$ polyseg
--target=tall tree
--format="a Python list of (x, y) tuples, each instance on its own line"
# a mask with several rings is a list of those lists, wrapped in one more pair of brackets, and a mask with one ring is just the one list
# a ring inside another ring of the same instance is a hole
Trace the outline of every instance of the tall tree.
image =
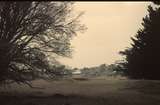
[(159, 30), (160, 24), (160, 8), (158, 7), (154, 8), (150, 6), (148, 6), (148, 12), (149, 14), (144, 18), (143, 19), (143, 23), (142, 21), (143, 28), (138, 30), (136, 36), (131, 38), (133, 42), (131, 45), (132, 45), (132, 47), (127, 49), (124, 51), (120, 52), (121, 54), (126, 56), (126, 62), (124, 63), (123, 64), (125, 68), (125, 70), (124, 70), (127, 75), (132, 78), (136, 78), (153, 79), (160, 79), (160, 71), (159, 67), (160, 63), (160, 28)]
[(84, 25), (80, 24), (78, 18), (83, 14), (81, 13), (77, 16), (72, 15), (72, 2), (0, 2), (0, 84), (5, 83), (9, 81), (14, 81), (18, 83), (29, 83), (29, 81), (26, 77), (27, 75), (31, 75), (34, 77), (38, 76), (38, 72), (50, 74), (48, 70), (50, 62), (54, 60), (56, 56), (65, 56), (70, 57), (72, 49), (70, 45), (70, 41), (74, 35), (75, 36), (78, 31), (84, 30)]

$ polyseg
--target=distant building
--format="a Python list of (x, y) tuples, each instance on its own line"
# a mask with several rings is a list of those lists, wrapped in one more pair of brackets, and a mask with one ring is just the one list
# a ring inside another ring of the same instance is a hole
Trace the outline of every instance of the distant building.
[(80, 78), (81, 76), (81, 70), (77, 70), (79, 69), (75, 70), (72, 72), (72, 77), (75, 78)]

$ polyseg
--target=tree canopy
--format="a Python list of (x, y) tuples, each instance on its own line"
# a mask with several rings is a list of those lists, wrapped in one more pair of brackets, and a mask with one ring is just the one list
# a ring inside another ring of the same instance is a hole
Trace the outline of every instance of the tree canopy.
[(124, 51), (120, 52), (123, 56), (124, 54), (126, 58), (126, 62), (123, 63), (125, 69), (124, 71), (128, 76), (132, 78), (142, 79), (160, 79), (160, 72), (159, 68), (160, 62), (159, 63), (160, 57), (160, 29), (159, 31), (160, 23), (160, 9), (159, 7), (153, 8), (153, 7), (149, 5), (148, 8), (148, 15), (146, 15), (143, 19), (143, 23), (142, 21), (143, 28), (139, 29), (136, 35), (136, 36), (131, 38), (133, 42), (131, 45), (132, 45), (132, 47), (127, 49)]
[(68, 57), (72, 55), (71, 54), (72, 49), (70, 43), (70, 41), (74, 35), (75, 36), (78, 31), (83, 31), (85, 28), (83, 24), (80, 24), (79, 17), (84, 13), (81, 13), (76, 16), (72, 14), (73, 6), (73, 2), (37, 2), (36, 1), (30, 2), (18, 2), (12, 1), (14, 2), (1, 2), (0, 5), (0, 69), (0, 83), (6, 83), (10, 81), (21, 83), (29, 83), (29, 79), (26, 79), (27, 75), (32, 75), (33, 77), (37, 77), (39, 72), (46, 74), (50, 71), (49, 69), (49, 65), (52, 64), (56, 56), (64, 56)]

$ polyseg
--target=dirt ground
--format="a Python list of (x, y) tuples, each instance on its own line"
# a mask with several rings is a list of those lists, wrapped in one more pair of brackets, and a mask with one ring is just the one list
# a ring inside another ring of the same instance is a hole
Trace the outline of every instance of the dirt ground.
[(115, 79), (108, 79), (96, 78), (98, 79), (80, 80), (72, 80), (72, 79), (60, 81), (52, 81), (48, 82), (43, 80), (39, 80), (33, 81), (33, 86), (37, 86), (39, 88), (30, 88), (26, 86), (11, 85), (10, 87), (1, 87), (0, 92), (0, 105), (160, 105), (160, 81), (142, 80), (131, 80), (123, 79), (125, 80)]

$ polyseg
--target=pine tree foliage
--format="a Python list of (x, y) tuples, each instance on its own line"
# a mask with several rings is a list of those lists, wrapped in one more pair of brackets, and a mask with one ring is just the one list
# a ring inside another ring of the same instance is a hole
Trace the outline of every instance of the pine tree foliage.
[(160, 64), (160, 28), (159, 30), (160, 24), (160, 8), (154, 8), (150, 6), (148, 6), (148, 15), (143, 18), (143, 23), (142, 21), (143, 28), (139, 29), (137, 33), (134, 37), (131, 38), (133, 43), (132, 44), (131, 43), (132, 47), (120, 52), (120, 54), (125, 55), (126, 59), (126, 61), (127, 62), (123, 63), (125, 71), (124, 69), (124, 71), (128, 76), (132, 78), (149, 79), (160, 79), (160, 68), (159, 70)]

